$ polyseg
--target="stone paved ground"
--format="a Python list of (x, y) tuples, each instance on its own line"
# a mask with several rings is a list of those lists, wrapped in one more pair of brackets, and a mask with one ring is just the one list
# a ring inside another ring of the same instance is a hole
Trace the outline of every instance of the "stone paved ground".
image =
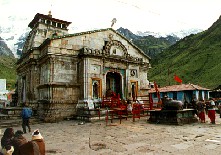
[[(32, 129), (40, 129), (45, 141), (48, 155), (52, 154), (61, 155), (134, 155), (132, 154), (140, 155), (192, 155), (200, 154), (201, 155), (216, 155), (221, 154), (220, 144), (221, 146), (221, 120), (217, 113), (217, 120), (215, 125), (209, 123), (208, 117), (206, 123), (197, 123), (185, 125), (172, 125), (152, 124), (148, 123), (146, 118), (137, 119), (134, 123), (130, 117), (128, 120), (123, 120), (121, 124), (119, 124), (119, 120), (114, 120), (113, 124), (107, 127), (104, 120), (97, 120), (90, 123), (80, 124), (75, 120), (64, 121), (57, 123), (45, 123), (32, 125)], [(31, 133), (28, 133), (24, 135), (29, 141), (31, 138)], [(14, 128), (15, 130), (22, 129), (19, 126)]]

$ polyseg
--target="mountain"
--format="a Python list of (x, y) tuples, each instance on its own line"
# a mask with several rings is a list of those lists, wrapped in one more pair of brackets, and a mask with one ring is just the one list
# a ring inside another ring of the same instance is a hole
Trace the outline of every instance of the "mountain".
[(27, 32), (23, 34), (18, 38), (16, 43), (14, 44), (17, 48), (16, 47), (16, 52), (15, 52), (18, 57), (20, 57), (22, 53), (22, 49), (26, 40), (27, 36), (28, 36), (29, 32)]
[(0, 79), (6, 79), (7, 83), (7, 89), (10, 90), (14, 88), (15, 88), (16, 78), (16, 59), (13, 54), (11, 50), (8, 47), (1, 37), (0, 38)]
[[(30, 28), (26, 26), (30, 23), (29, 22), (34, 18), (30, 15), (22, 16), (13, 15), (15, 16), (8, 16), (5, 20), (8, 22), (2, 22), (0, 26), (0, 35), (16, 57), (20, 57), (19, 56), (21, 52), (21, 48), (24, 41), (25, 36), (30, 32)], [(168, 36), (172, 36), (176, 38), (183, 38), (183, 37), (193, 33), (196, 33), (197, 29), (185, 30), (179, 32), (167, 33), (168, 34), (156, 33), (147, 31), (143, 32), (139, 31), (131, 34), (130, 33), (126, 34), (123, 29), (124, 28), (119, 28), (124, 35), (130, 39), (140, 39), (140, 37), (150, 36), (154, 36), (156, 38), (161, 38), (161, 37), (165, 38)], [(143, 47), (143, 50), (148, 52), (147, 53), (152, 57), (150, 53), (152, 53), (150, 51), (157, 52), (155, 45), (153, 49), (153, 46), (149, 51), (148, 47)], [(71, 31), (75, 31), (77, 27), (70, 27), (69, 30)], [(159, 51), (159, 52), (162, 50), (162, 44)], [(163, 45), (164, 48), (166, 46), (164, 45)]]
[(6, 19), (2, 19), (3, 21), (1, 22), (0, 29), (0, 35), (4, 40), (4, 41), (11, 50), (13, 53), (15, 57), (19, 57), (17, 55), (17, 51), (18, 47), (17, 47), (16, 43), (19, 42), (19, 38), (25, 34), (25, 33), (30, 31), (30, 27), (29, 29), (27, 26), (32, 18), (32, 17), (30, 18), (31, 15), (20, 16), (18, 15), (8, 15)]
[[(156, 37), (151, 35), (147, 36), (141, 36), (134, 34), (129, 30), (122, 27), (116, 30), (119, 32), (131, 41), (140, 48), (148, 55), (151, 57), (154, 57), (161, 52), (167, 48), (175, 43), (177, 43), (175, 42), (181, 38), (177, 38), (179, 37), (169, 35), (165, 37)], [(9, 38), (5, 39), (5, 42), (9, 43), (14, 42), (13, 46), (15, 47), (13, 52), (16, 57), (20, 57), (25, 40), (29, 32), (29, 30), (25, 31), (24, 32), (20, 37), (16, 36), (16, 37), (9, 35), (9, 31), (6, 31), (7, 36), (12, 36)]]
[(178, 37), (170, 36), (170, 35), (165, 37), (161, 37), (157, 38), (157, 37), (151, 35), (145, 36), (141, 36), (133, 34), (130, 30), (126, 29), (121, 27), (121, 28), (117, 29), (117, 31), (123, 35), (141, 49), (149, 56), (152, 58), (156, 57), (156, 56), (164, 50), (168, 48), (170, 46), (176, 43), (179, 39)]
[(11, 50), (9, 49), (7, 45), (1, 37), (0, 38), (0, 55), (12, 56), (13, 57), (14, 56)]
[(175, 44), (171, 46), (159, 55), (154, 58), (151, 63), (152, 64), (152, 68), (149, 73), (150, 80), (155, 81), (161, 86), (176, 84), (175, 80), (173, 80), (174, 73), (183, 80), (183, 83), (191, 83), (200, 85), (204, 87), (210, 88), (214, 88), (220, 85), (221, 73), (221, 50), (220, 52), (221, 46), (221, 16), (211, 27), (201, 33), (195, 34), (190, 35), (180, 40)]

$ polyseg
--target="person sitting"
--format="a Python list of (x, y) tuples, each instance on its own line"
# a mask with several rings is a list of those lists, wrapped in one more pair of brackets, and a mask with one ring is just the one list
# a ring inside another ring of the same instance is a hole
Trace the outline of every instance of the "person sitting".
[(12, 145), (14, 146), (14, 150), (13, 155), (18, 155), (19, 147), (24, 144), (28, 142), (27, 141), (25, 137), (23, 136), (23, 132), (21, 130), (17, 130), (15, 133), (15, 135), (12, 141)]
[(8, 151), (9, 153), (14, 151), (14, 149), (12, 145), (13, 145), (12, 142), (12, 140), (14, 136), (14, 129), (12, 128), (6, 128), (5, 132), (4, 133), (2, 138), (1, 139), (1, 143), (2, 151), (0, 151), (4, 154), (6, 154)]
[(1, 139), (1, 147), (4, 148), (7, 146), (12, 146), (12, 140), (14, 136), (14, 129), (12, 128), (6, 128), (5, 132), (4, 133), (2, 138)]
[(132, 113), (132, 105), (133, 104), (129, 103), (127, 105), (127, 112)]
[(32, 140), (24, 144), (19, 147), (18, 155), (37, 155), (35, 154), (45, 155), (45, 143), (41, 134), (37, 128), (32, 134)]

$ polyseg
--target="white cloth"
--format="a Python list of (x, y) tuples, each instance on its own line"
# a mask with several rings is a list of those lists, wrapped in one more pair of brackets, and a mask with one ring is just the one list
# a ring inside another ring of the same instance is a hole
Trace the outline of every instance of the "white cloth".
[(132, 105), (130, 104), (128, 104), (127, 109), (127, 111), (131, 112), (132, 110)]

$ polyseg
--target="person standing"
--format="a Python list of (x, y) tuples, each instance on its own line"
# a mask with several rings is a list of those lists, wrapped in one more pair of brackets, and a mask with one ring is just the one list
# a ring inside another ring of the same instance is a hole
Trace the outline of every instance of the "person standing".
[(22, 111), (21, 116), (22, 114), (22, 124), (23, 132), (26, 133), (26, 125), (28, 127), (29, 131), (30, 132), (31, 132), (30, 121), (31, 120), (29, 120), (32, 115), (32, 111), (31, 108), (29, 108), (27, 103), (25, 103), (23, 108)]
[(212, 124), (215, 124), (215, 116), (216, 118), (215, 113), (216, 113), (215, 110), (215, 103), (213, 99), (211, 97), (210, 100), (210, 105), (208, 109), (208, 117), (209, 117)]
[(191, 107), (192, 108), (194, 109), (194, 114), (198, 115), (197, 112), (197, 105), (198, 99), (197, 101), (195, 94), (192, 98), (191, 103), (192, 104)]
[(197, 104), (197, 108), (199, 120), (202, 122), (200, 123), (205, 123), (205, 105), (204, 101), (199, 101)]
[(24, 144), (19, 147), (18, 155), (45, 155), (45, 143), (41, 134), (37, 128), (32, 134), (32, 140)]

